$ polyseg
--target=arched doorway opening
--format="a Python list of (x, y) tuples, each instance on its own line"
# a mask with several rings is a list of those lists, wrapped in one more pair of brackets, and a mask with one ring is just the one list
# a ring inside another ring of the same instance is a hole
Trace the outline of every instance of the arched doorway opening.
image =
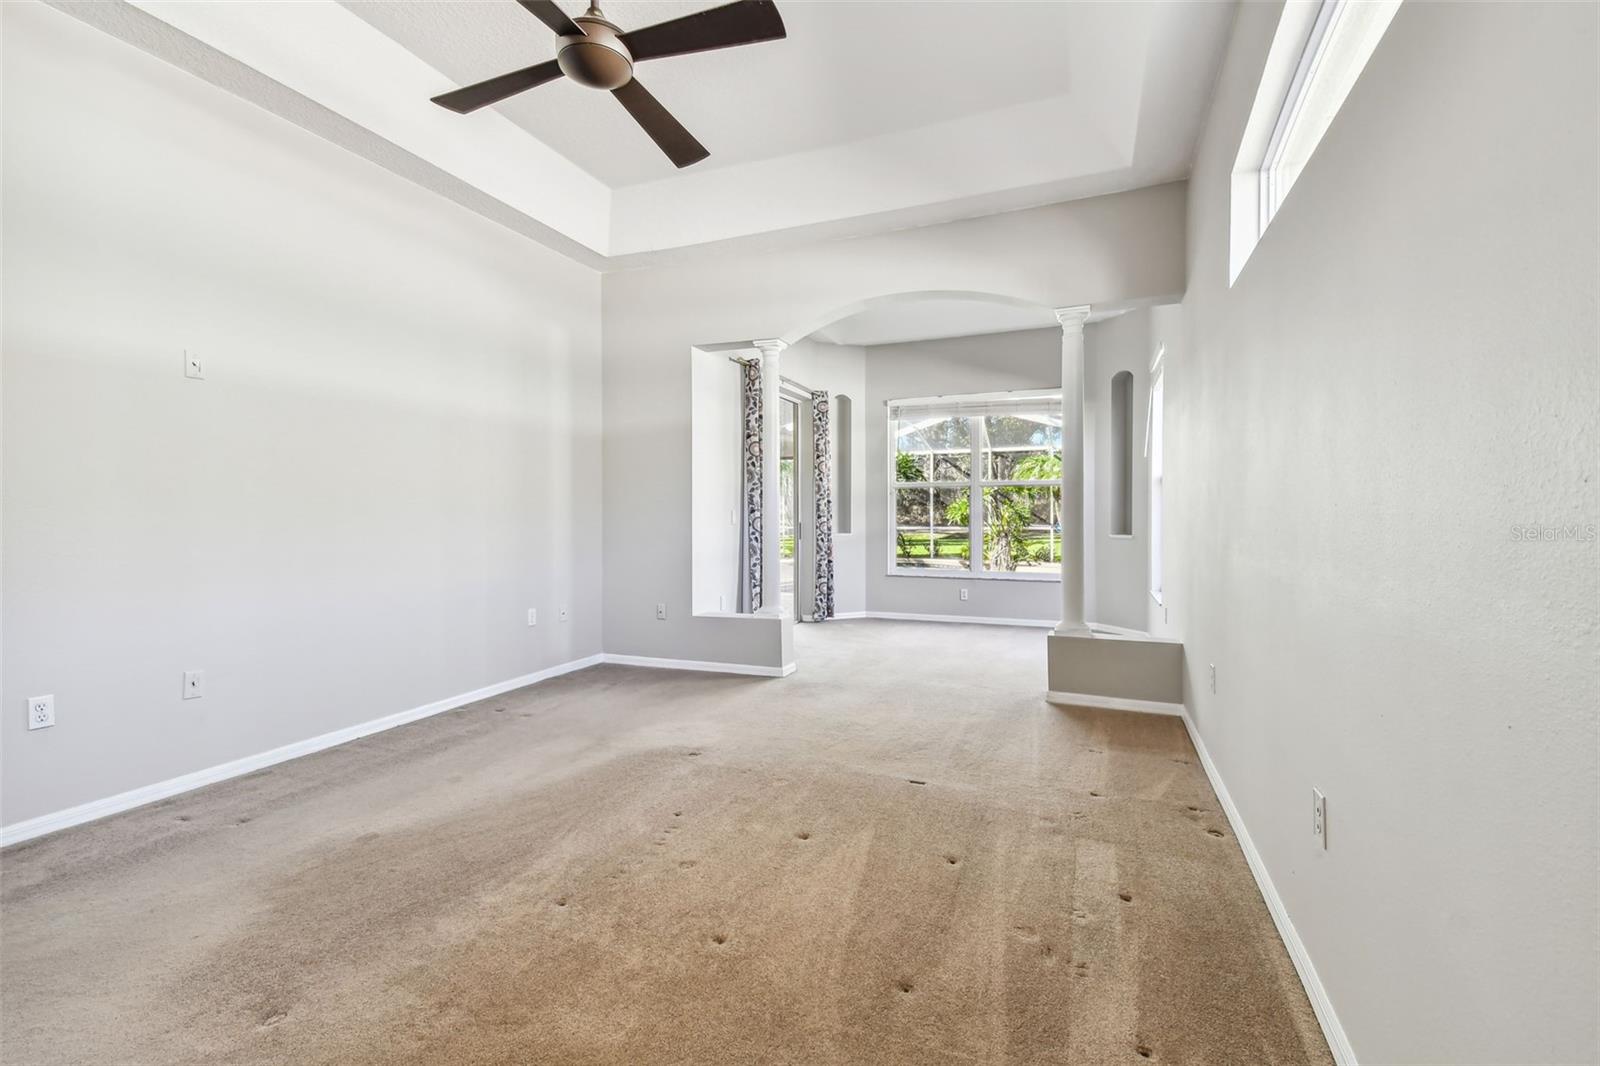
[[(874, 613), (967, 616), (976, 621), (1004, 620), (1049, 626), (1059, 619), (1059, 502), (1042, 501), (1036, 536), (1053, 574), (1016, 553), (997, 552), (1002, 563), (1021, 562), (998, 575), (987, 562), (972, 568), (973, 588), (957, 588), (945, 575), (894, 566), (890, 550), (887, 400), (949, 392), (1056, 394), (1046, 404), (1059, 434), (1060, 327), (1052, 310), (1029, 299), (988, 292), (927, 290), (874, 295), (814, 315), (778, 337), (697, 346), (694, 379), (695, 613), (776, 616), (785, 624), (866, 615), (870, 587), (891, 588), (901, 610)], [(775, 424), (746, 424), (751, 404), (778, 413)], [(750, 536), (768, 512), (775, 517), (756, 548)], [(1010, 589), (983, 590), (991, 578), (1017, 578)], [(1023, 605), (1016, 614), (977, 614), (1011, 602)], [(942, 495), (936, 528), (952, 522)], [(746, 594), (757, 581), (764, 593), (758, 604)], [(1048, 474), (1059, 501), (1059, 466)], [(774, 555), (770, 568), (756, 574), (768, 554)], [(754, 480), (765, 499), (755, 500)]]

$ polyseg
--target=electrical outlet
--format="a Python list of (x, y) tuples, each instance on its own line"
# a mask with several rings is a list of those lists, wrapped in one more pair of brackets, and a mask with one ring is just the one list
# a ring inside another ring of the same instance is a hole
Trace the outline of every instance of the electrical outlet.
[(1313, 796), (1313, 833), (1321, 847), (1325, 850), (1327, 849), (1326, 814), (1326, 798), (1315, 786), (1312, 790)]
[(969, 590), (963, 587), (959, 589), (959, 599), (964, 602), (969, 600)]
[(1217, 672), (1215, 664), (1209, 664), (1209, 686), (1211, 693), (1215, 694), (1217, 690)]
[(667, 605), (664, 603), (657, 603), (655, 609), (655, 616), (657, 620), (667, 620)]
[(202, 360), (197, 353), (185, 351), (185, 377), (192, 379), (204, 379), (204, 369)]
[(569, 616), (569, 609), (566, 605), (559, 608), (558, 616), (560, 621), (564, 622), (568, 620)]
[(527, 612), (527, 626), (537, 626), (537, 610), (533, 608), (529, 608)]
[(46, 695), (29, 698), (27, 702), (28, 716), (28, 729), (32, 730), (51, 727), (55, 725), (54, 695)]
[(183, 678), (183, 699), (194, 699), (203, 697), (205, 690), (205, 674), (203, 670), (184, 671)]

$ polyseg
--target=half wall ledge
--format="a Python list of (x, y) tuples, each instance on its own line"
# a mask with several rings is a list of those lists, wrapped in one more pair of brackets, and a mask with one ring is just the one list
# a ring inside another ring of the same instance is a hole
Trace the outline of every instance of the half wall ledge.
[(1077, 634), (1048, 634), (1048, 700), (1054, 703), (1173, 714), (1182, 714), (1183, 645), (1179, 641), (1139, 634), (1107, 633), (1102, 631)]

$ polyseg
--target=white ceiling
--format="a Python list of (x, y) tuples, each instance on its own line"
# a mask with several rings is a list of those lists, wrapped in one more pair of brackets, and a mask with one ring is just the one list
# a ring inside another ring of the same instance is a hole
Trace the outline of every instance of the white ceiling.
[[(930, 296), (882, 302), (824, 327), (811, 335), (814, 339), (838, 345), (866, 346), (984, 335), (1047, 328), (1059, 328), (1059, 323), (1050, 309), (955, 296)], [(1087, 321), (1098, 322), (1127, 312), (1126, 308), (1092, 311)]]
[[(1098, 5), (990, 0), (982, 3), (785, 0), (780, 9), (789, 36), (780, 41), (639, 64), (636, 75), (713, 153), (697, 170), (772, 158), (919, 127), (1067, 93), (1075, 77), (1080, 86), (1095, 72), (1083, 68), (1103, 58), (1076, 43), (1106, 39), (1126, 18)], [(508, 0), (343, 0), (346, 7), (446, 75), (440, 89), (470, 83), (555, 56), (556, 38), (542, 23)], [(503, 114), (613, 189), (672, 176), (672, 167), (609, 95), (561, 80), (496, 105)], [(603, 6), (606, 16), (627, 30), (718, 5), (690, 0), (611, 0)], [(1004, 60), (976, 70), (973, 41), (987, 35), (1005, 36)], [(584, 5), (567, 0), (571, 14), (581, 13)]]
[[(97, 24), (206, 77), (223, 62), (258, 73), (255, 101), (327, 137), (329, 113), (365, 132), (342, 142), (393, 169), (396, 155), (472, 192), (455, 199), (488, 202), (527, 221), (516, 227), (597, 266), (628, 265), (673, 249), (777, 233), (795, 238), (864, 233), (1157, 184), (1185, 177), (1232, 14), (1232, 4), (1193, 0), (1112, 3), (993, 0), (777, 0), (789, 34), (784, 40), (639, 64), (639, 79), (712, 151), (709, 160), (677, 172), (609, 95), (559, 80), (467, 117), (442, 111), (429, 96), (554, 56), (555, 35), (512, 0), (299, 0), (128, 0), (139, 20), (96, 17)], [(626, 30), (717, 5), (690, 0), (612, 0), (605, 13)], [(184, 47), (156, 47), (158, 31), (179, 31)], [(583, 0), (559, 0), (572, 15), (582, 13)], [(354, 146), (371, 141), (387, 145), (382, 153)]]

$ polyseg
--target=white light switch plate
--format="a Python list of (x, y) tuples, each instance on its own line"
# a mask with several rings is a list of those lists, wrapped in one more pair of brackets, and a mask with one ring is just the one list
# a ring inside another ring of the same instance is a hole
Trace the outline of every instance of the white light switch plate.
[(193, 699), (203, 697), (205, 692), (205, 674), (203, 670), (184, 671), (183, 680), (183, 699)]
[(1327, 847), (1326, 802), (1325, 796), (1317, 789), (1313, 787), (1313, 832), (1320, 846), (1326, 851)]
[(204, 379), (204, 369), (203, 362), (198, 353), (185, 351), (185, 377), (192, 379)]

